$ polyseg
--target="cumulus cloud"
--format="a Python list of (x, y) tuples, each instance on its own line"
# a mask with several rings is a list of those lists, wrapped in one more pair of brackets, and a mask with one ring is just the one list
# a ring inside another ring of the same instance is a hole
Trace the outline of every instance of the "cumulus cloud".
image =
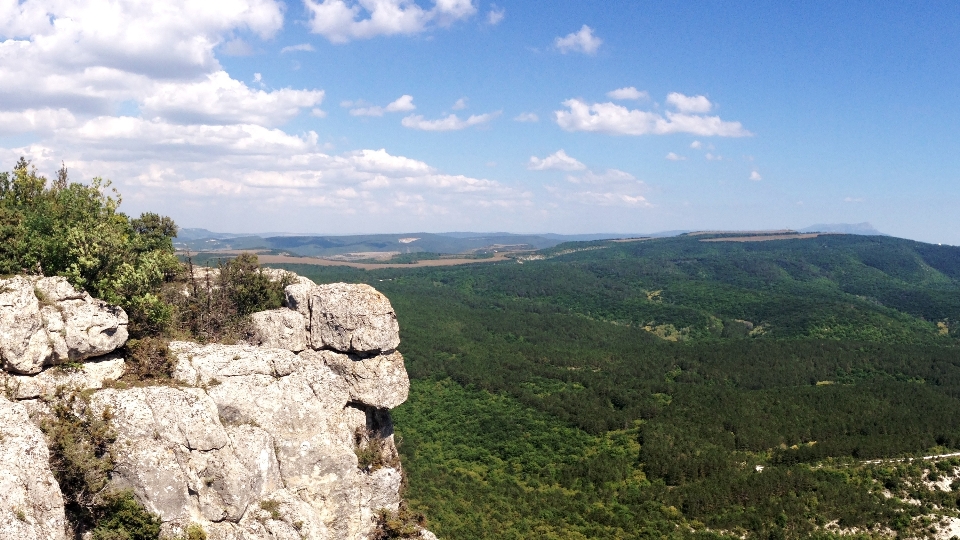
[(515, 117), (514, 120), (518, 122), (539, 122), (539, 117), (535, 113), (529, 112), (524, 112)]
[(562, 103), (568, 110), (555, 111), (555, 118), (559, 126), (566, 131), (579, 131), (594, 132), (618, 135), (660, 135), (678, 133), (688, 133), (701, 136), (740, 137), (752, 135), (739, 122), (723, 121), (717, 116), (707, 116), (668, 111), (662, 115), (656, 112), (631, 109), (610, 102), (590, 104), (580, 99), (570, 99)]
[(190, 83), (168, 82), (157, 84), (143, 100), (141, 110), (150, 117), (161, 117), (177, 123), (205, 123), (216, 124), (249, 123), (272, 126), (285, 123), (297, 115), (301, 109), (314, 107), (320, 104), (325, 96), (323, 90), (300, 90), (284, 89), (268, 92), (250, 89), (243, 83), (232, 78), (224, 71), (217, 71), (199, 81)]
[(721, 161), (724, 159), (723, 156), (719, 155), (715, 155), (709, 152), (704, 156), (706, 160), (711, 161)]
[[(227, 74), (216, 57), (237, 43), (272, 37), (283, 24), (283, 3), (278, 0), (234, 0), (218, 3), (173, 0), (157, 3), (39, 0), (0, 3), (0, 135), (29, 134), (34, 142), (24, 146), (0, 145), (0, 164), (6, 169), (22, 154), (49, 175), (65, 161), (75, 180), (97, 176), (111, 178), (125, 196), (125, 209), (141, 200), (142, 209), (186, 215), (202, 220), (224, 220), (225, 227), (248, 223), (249, 215), (275, 209), (283, 223), (304, 217), (302, 223), (316, 224), (316, 213), (289, 210), (325, 207), (324, 217), (364, 212), (364, 225), (379, 214), (389, 224), (410, 216), (467, 216), (466, 208), (512, 208), (530, 205), (531, 194), (488, 179), (446, 173), (418, 160), (373, 148), (333, 153), (314, 131), (289, 133), (280, 128), (302, 112), (323, 118), (323, 89), (269, 89), (259, 73), (246, 83)], [(442, 0), (437, 3), (429, 24), (444, 25), (473, 9), (469, 2)], [(386, 112), (414, 111), (412, 96), (403, 96), (382, 108)], [(491, 114), (459, 121), (472, 126), (490, 120)], [(290, 46), (285, 52), (308, 50), (308, 44)], [(342, 227), (343, 219), (331, 217), (329, 223)]]
[[(378, 117), (382, 116), (387, 112), (407, 112), (417, 109), (413, 102), (413, 97), (410, 95), (404, 95), (384, 107), (377, 106), (365, 107), (358, 107), (350, 110), (350, 114), (354, 116), (374, 116)], [(363, 102), (357, 102), (343, 101), (340, 106), (347, 107), (360, 104)]]
[(619, 100), (642, 100), (649, 99), (649, 94), (645, 91), (640, 91), (633, 87), (626, 87), (614, 90), (607, 93), (607, 96), (612, 99)]
[(499, 7), (494, 4), (491, 8), (487, 15), (487, 24), (494, 26), (500, 23), (504, 19), (505, 15), (505, 10)]
[(748, 178), (752, 181), (762, 181), (762, 177), (757, 170), (753, 170)]
[(690, 148), (693, 149), (699, 149), (702, 147), (702, 143), (700, 141), (696, 140), (692, 142), (691, 141)]
[(477, 11), (471, 0), (436, 0), (432, 9), (425, 9), (411, 0), (303, 0), (311, 18), (308, 24), (312, 32), (323, 36), (333, 43), (344, 43), (359, 39), (368, 39), (378, 36), (403, 35), (414, 35), (427, 31), (433, 26), (448, 26), (454, 22), (471, 17)]
[(9, 111), (0, 111), (0, 135), (7, 135), (32, 132), (37, 133), (49, 133), (60, 128), (70, 127), (76, 124), (76, 119), (70, 111), (64, 108), (58, 109), (44, 108), (42, 109), (30, 109), (15, 112)]
[(456, 110), (461, 110), (466, 108), (467, 106), (467, 98), (460, 98), (452, 105), (451, 109)]
[(500, 114), (498, 113), (487, 113), (479, 115), (472, 115), (466, 119), (461, 119), (455, 114), (451, 114), (447, 117), (435, 120), (427, 120), (421, 115), (411, 115), (404, 118), (401, 122), (403, 126), (408, 128), (426, 131), (452, 131), (461, 130), (472, 126), (485, 124)]
[(688, 159), (685, 156), (679, 155), (673, 152), (669, 152), (665, 157), (665, 159), (673, 161), (680, 161)]
[(531, 155), (527, 168), (531, 170), (560, 170), (569, 171), (586, 170), (586, 165), (566, 154), (565, 150), (561, 149), (556, 152), (542, 159)]
[(299, 44), (290, 46), (286, 46), (281, 49), (281, 54), (293, 52), (312, 52), (316, 49), (310, 44), (306, 43)]
[(712, 107), (712, 103), (704, 96), (700, 95), (696, 96), (687, 96), (676, 92), (672, 92), (667, 97), (667, 103), (673, 106), (681, 113), (705, 113), (710, 111)]
[(561, 53), (565, 54), (569, 52), (578, 52), (590, 55), (594, 55), (603, 42), (601, 39), (593, 35), (593, 30), (587, 25), (583, 25), (578, 32), (571, 33), (563, 37), (557, 37), (555, 40), (555, 46)]

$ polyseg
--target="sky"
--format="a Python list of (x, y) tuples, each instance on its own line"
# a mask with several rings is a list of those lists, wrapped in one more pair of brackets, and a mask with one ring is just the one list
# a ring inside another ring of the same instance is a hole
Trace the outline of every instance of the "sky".
[(819, 223), (870, 223), (886, 234), (960, 246), (960, 2), (738, 2), (395, 0), (235, 0), (214, 1), (0, 0), (0, 170), (10, 170), (21, 155), (49, 177), (64, 163), (75, 182), (107, 177), (124, 197), (121, 209), (132, 216), (149, 210), (173, 217), (180, 226), (231, 232), (278, 232), (336, 234), (469, 231), (639, 234), (668, 230), (734, 230), (800, 228)]

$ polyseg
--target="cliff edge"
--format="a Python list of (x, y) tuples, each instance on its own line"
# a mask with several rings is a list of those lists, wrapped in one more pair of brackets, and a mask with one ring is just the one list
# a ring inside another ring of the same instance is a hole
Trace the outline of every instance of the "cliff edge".
[[(49, 432), (46, 440), (37, 426), (49, 426), (57, 410), (70, 410), (105, 423), (105, 450), (111, 461), (101, 492), (128, 493), (157, 520), (163, 537), (220, 540), (379, 539), (382, 517), (401, 508), (402, 472), (389, 411), (406, 400), (410, 384), (398, 346), (400, 330), (390, 301), (370, 286), (345, 284), (318, 285), (298, 275), (285, 290), (287, 307), (253, 314), (250, 343), (227, 345), (176, 341), (169, 344), (173, 364), (172, 377), (159, 383), (125, 381), (126, 313), (75, 290), (62, 278), (16, 277), (0, 281), (0, 357), (5, 398), (0, 398), (0, 538), (65, 539), (75, 535), (92, 538), (92, 531), (70, 530), (64, 512), (64, 499), (48, 458)], [(436, 538), (428, 531), (415, 530), (408, 537)]]

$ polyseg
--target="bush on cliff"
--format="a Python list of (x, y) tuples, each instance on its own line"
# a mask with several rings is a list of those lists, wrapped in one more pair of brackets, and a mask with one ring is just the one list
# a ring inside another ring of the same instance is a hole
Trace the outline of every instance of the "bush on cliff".
[(139, 335), (160, 333), (172, 316), (171, 307), (157, 295), (160, 285), (174, 276), (179, 266), (172, 243), (178, 228), (170, 218), (147, 213), (134, 220), (117, 210), (121, 200), (116, 190), (111, 190), (109, 181), (96, 178), (88, 185), (68, 181), (67, 168), (61, 168), (51, 183), (28, 162), (22, 157), (11, 172), (0, 173), (0, 274), (26, 273), (65, 276), (76, 288), (86, 290), (94, 296), (123, 307), (130, 317), (131, 334)]
[(170, 333), (175, 336), (182, 336), (202, 342), (236, 342), (248, 332), (249, 315), (259, 311), (281, 308), (283, 301), (285, 287), (291, 283), (290, 278), (273, 279), (261, 270), (256, 254), (243, 253), (232, 259), (221, 260), (216, 270), (195, 267), (189, 259), (172, 285), (165, 288), (163, 298), (173, 306), (174, 313)]

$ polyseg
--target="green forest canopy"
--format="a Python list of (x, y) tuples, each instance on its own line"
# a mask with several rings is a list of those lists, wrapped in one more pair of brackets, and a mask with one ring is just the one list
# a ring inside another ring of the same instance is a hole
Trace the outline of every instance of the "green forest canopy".
[(893, 238), (826, 235), (811, 239), (753, 243), (701, 242), (703, 235), (633, 242), (576, 243), (539, 252), (547, 259), (453, 267), (362, 271), (344, 267), (284, 266), (319, 281), (366, 281), (388, 295), (397, 310), (408, 369), (414, 380), (410, 400), (395, 411), (413, 502), (432, 519), (438, 533), (453, 538), (624, 538), (710, 536), (707, 530), (737, 531), (751, 537), (808, 537), (832, 522), (848, 528), (926, 532), (933, 512), (956, 515), (957, 494), (918, 489), (923, 467), (864, 464), (864, 460), (960, 449), (960, 354), (956, 330), (960, 312), (960, 249)]
[[(936, 519), (958, 516), (956, 492), (924, 488), (924, 482), (955, 474), (960, 461), (944, 459), (929, 463), (864, 460), (960, 449), (960, 249), (893, 238), (837, 235), (756, 243), (706, 242), (703, 235), (632, 242), (574, 243), (540, 251), (536, 260), (442, 268), (385, 269), (367, 272), (341, 267), (289, 267), (318, 281), (369, 282), (391, 298), (401, 323), (403, 352), (413, 381), (410, 400), (395, 412), (413, 508), (427, 513), (441, 538), (625, 538), (712, 537), (724, 531), (756, 538), (832, 536), (830, 525), (880, 536), (886, 531), (925, 536)], [(233, 339), (246, 313), (279, 305), (279, 289), (258, 272), (255, 257), (243, 257), (224, 266), (223, 283), (190, 297), (218, 307), (218, 316), (171, 293), (191, 284), (173, 253), (174, 222), (152, 213), (132, 219), (118, 211), (119, 196), (98, 178), (89, 185), (68, 182), (65, 168), (49, 183), (22, 159), (11, 173), (0, 174), (0, 264), (4, 273), (54, 273), (102, 298), (127, 308), (138, 338)], [(146, 348), (163, 357), (161, 345)]]

